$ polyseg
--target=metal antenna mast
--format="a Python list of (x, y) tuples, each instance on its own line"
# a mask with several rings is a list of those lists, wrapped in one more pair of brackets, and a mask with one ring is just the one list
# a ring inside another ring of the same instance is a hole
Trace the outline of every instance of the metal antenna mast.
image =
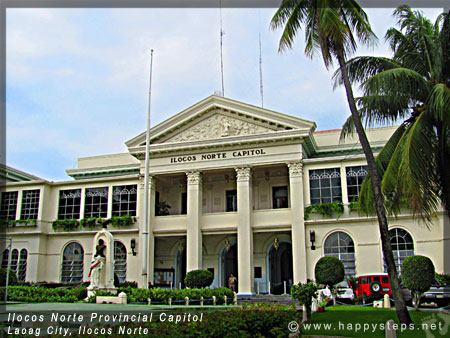
[(263, 79), (262, 74), (263, 76), (262, 69), (262, 51), (261, 34), (260, 13), (260, 9), (258, 10), (259, 24), (259, 67), (260, 83), (260, 87), (261, 103), (261, 107), (265, 106), (264, 105), (264, 100), (263, 95), (264, 97), (263, 84)]
[(224, 80), (223, 61), (223, 35), (225, 34), (222, 28), (222, 13), (221, 0), (219, 0), (220, 12), (220, 50), (221, 68), (221, 79), (222, 91), (222, 95), (225, 96), (224, 89)]

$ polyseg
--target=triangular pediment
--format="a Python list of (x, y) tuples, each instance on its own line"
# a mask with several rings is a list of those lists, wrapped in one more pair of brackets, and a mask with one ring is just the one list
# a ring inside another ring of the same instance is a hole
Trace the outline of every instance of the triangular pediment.
[[(188, 141), (202, 141), (252, 135), (275, 133), (279, 131), (298, 130), (314, 131), (316, 123), (294, 117), (219, 96), (212, 95), (161, 123), (150, 130), (151, 139), (150, 143), (155, 145), (165, 143), (182, 143)], [(143, 133), (126, 142), (127, 148), (132, 148), (145, 146), (145, 131)]]

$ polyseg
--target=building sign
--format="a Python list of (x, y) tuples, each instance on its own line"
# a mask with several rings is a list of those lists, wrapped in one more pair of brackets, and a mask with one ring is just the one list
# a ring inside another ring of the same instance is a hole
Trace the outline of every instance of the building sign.
[(260, 148), (256, 149), (241, 150), (222, 152), (210, 153), (190, 155), (176, 156), (170, 158), (170, 164), (178, 163), (182, 163), (202, 161), (215, 160), (233, 158), (250, 157), (255, 156), (266, 155), (265, 149)]

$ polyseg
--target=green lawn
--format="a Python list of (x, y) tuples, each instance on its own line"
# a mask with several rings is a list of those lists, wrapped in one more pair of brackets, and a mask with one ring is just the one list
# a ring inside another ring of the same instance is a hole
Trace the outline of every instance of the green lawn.
[[(325, 312), (317, 312), (312, 315), (310, 323), (305, 323), (302, 328), (302, 333), (306, 335), (338, 336), (349, 337), (376, 337), (385, 338), (385, 333), (384, 326), (388, 320), (393, 319), (399, 325), (395, 311), (390, 309), (379, 309), (371, 307), (349, 306), (337, 306), (333, 307), (327, 307)], [(427, 337), (427, 331), (432, 334), (431, 337), (438, 337), (450, 335), (450, 315), (441, 313), (420, 312), (410, 311), (411, 317), (415, 325), (414, 329), (402, 328), (397, 328), (398, 337)]]

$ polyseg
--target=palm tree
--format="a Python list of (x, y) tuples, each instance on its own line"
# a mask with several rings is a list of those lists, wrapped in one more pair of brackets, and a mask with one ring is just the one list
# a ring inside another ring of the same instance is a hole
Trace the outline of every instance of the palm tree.
[[(428, 225), (436, 213), (441, 201), (447, 214), (450, 215), (450, 70), (450, 13), (442, 13), (433, 25), (420, 11), (413, 11), (406, 5), (395, 10), (393, 14), (399, 18), (400, 30), (391, 27), (385, 34), (393, 53), (392, 59), (380, 57), (357, 57), (347, 62), (351, 82), (361, 82), (365, 95), (357, 100), (362, 118), (369, 125), (395, 122), (400, 119), (404, 120), (377, 157), (378, 172), (382, 178), (381, 185), (386, 207), (389, 213), (396, 215), (405, 204)], [(368, 214), (373, 213), (374, 203), (369, 175), (363, 184), (360, 196), (360, 210)], [(345, 133), (352, 131), (352, 121), (350, 117), (346, 124)], [(339, 71), (334, 74), (339, 83)]]
[(306, 45), (305, 52), (311, 58), (317, 50), (321, 52), (323, 60), (327, 69), (332, 65), (333, 59), (337, 59), (341, 72), (341, 79), (345, 87), (348, 102), (354, 125), (367, 161), (373, 189), (382, 248), (391, 282), (392, 290), (398, 317), (400, 322), (408, 325), (412, 323), (400, 290), (400, 285), (388, 233), (388, 224), (381, 191), (380, 181), (373, 153), (366, 135), (355, 101), (346, 63), (347, 56), (356, 50), (357, 44), (355, 37), (364, 44), (371, 44), (376, 38), (371, 28), (366, 14), (355, 0), (283, 0), (280, 7), (272, 18), (271, 28), (275, 29), (285, 25), (280, 41), (279, 50), (283, 51), (293, 47), (294, 40), (299, 29), (304, 25)]

